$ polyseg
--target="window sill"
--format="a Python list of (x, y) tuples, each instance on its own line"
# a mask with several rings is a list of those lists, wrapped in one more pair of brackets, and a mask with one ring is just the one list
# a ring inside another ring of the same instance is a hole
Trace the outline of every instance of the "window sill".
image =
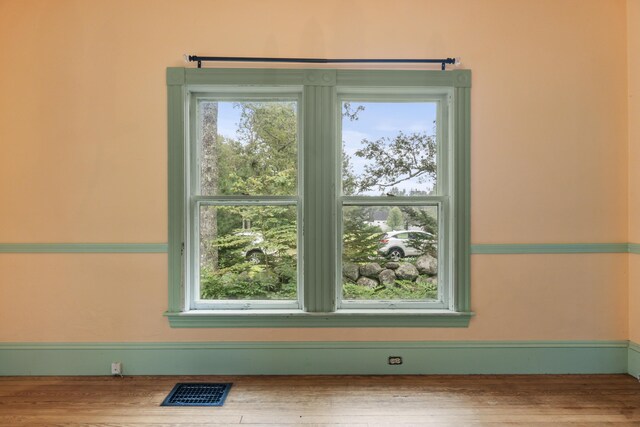
[(230, 310), (220, 311), (202, 310), (183, 312), (166, 312), (165, 316), (169, 318), (169, 323), (172, 328), (283, 328), (316, 327), (322, 328), (349, 327), (450, 327), (467, 328), (473, 312), (457, 312), (446, 310), (351, 310), (338, 310), (333, 313), (310, 313), (297, 310), (256, 310), (252, 311), (240, 310)]

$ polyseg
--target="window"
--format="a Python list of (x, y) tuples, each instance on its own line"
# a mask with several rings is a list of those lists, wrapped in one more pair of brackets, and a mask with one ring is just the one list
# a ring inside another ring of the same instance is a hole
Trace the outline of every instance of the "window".
[(193, 310), (212, 309), (299, 308), (298, 297), (299, 271), (297, 258), (299, 243), (298, 216), (300, 209), (298, 162), (300, 122), (298, 113), (300, 93), (295, 88), (288, 92), (274, 88), (235, 88), (231, 94), (212, 87), (208, 92), (190, 93), (190, 139), (186, 153), (188, 174), (185, 178), (185, 202), (187, 219), (186, 280)]
[(172, 327), (429, 326), (467, 326), (469, 319), (469, 71), (392, 71), (249, 69), (193, 69), (171, 68), (167, 71), (169, 114), (169, 308), (167, 312)]
[[(448, 252), (452, 235), (449, 229), (450, 172), (447, 131), (450, 91), (427, 88), (338, 89), (338, 96), (342, 113), (339, 123), (342, 144), (341, 173), (342, 247), (342, 278), (341, 308), (448, 308), (448, 267), (451, 257)], [(379, 218), (383, 221), (377, 224), (372, 218)]]

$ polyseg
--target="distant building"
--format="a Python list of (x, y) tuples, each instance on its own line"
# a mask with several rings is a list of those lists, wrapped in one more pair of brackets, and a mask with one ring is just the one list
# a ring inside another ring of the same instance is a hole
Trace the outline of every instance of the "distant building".
[(374, 211), (373, 214), (373, 218), (371, 221), (367, 221), (367, 224), (379, 227), (383, 232), (389, 231), (389, 228), (386, 223), (387, 222), (388, 212), (382, 211)]

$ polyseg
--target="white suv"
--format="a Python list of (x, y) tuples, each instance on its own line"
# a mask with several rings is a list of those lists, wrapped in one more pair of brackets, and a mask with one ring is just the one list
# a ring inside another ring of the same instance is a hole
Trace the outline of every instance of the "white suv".
[(409, 240), (418, 238), (427, 239), (431, 241), (435, 241), (434, 236), (430, 233), (418, 230), (400, 230), (386, 233), (381, 239), (380, 242), (379, 252), (383, 255), (394, 261), (396, 261), (406, 256), (419, 256), (423, 254), (423, 252), (413, 247), (409, 246)]
[(276, 252), (273, 250), (266, 250), (262, 245), (264, 241), (264, 238), (261, 232), (247, 231), (236, 233), (236, 235), (241, 236), (246, 236), (254, 238), (249, 244), (243, 251), (243, 255), (249, 263), (258, 264), (265, 262), (265, 250), (269, 255), (273, 255)]

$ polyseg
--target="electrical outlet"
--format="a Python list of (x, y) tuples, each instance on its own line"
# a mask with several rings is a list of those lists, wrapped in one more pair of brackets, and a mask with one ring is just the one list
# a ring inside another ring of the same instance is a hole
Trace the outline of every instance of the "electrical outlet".
[(391, 365), (400, 365), (404, 362), (403, 361), (401, 356), (389, 356), (388, 359), (388, 364)]
[(117, 375), (122, 376), (122, 363), (120, 362), (112, 362), (111, 365), (111, 374), (113, 375)]

